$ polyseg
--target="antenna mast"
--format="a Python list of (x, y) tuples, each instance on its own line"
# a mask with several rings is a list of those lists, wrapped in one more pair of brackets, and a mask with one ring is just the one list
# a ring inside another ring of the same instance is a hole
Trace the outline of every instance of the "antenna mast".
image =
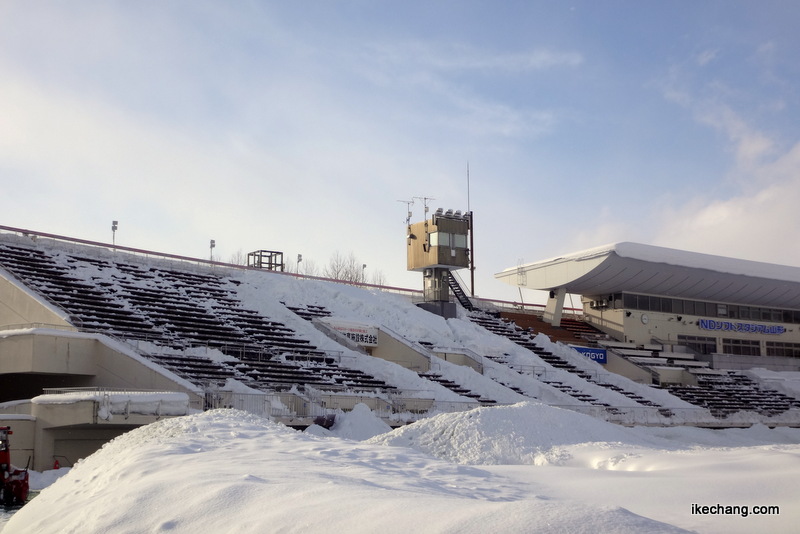
[(474, 251), (474, 215), (471, 209), (470, 200), (470, 185), (469, 162), (467, 161), (466, 173), (467, 181), (467, 212), (469, 215), (469, 225), (470, 247), (469, 252), (470, 268), (469, 266), (470, 274), (471, 297), (475, 298), (475, 274)]

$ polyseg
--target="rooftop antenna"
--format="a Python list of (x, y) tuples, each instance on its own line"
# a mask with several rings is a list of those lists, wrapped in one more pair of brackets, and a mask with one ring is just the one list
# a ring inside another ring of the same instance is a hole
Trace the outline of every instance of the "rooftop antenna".
[(397, 200), (397, 202), (405, 203), (407, 205), (407, 209), (406, 226), (410, 226), (410, 221), (412, 217), (412, 214), (411, 207), (414, 203), (414, 199), (409, 200)]
[(429, 211), (428, 202), (436, 199), (429, 197), (413, 197), (413, 199), (418, 199), (423, 201), (424, 209), (424, 214), (426, 221), (427, 219), (427, 215)]

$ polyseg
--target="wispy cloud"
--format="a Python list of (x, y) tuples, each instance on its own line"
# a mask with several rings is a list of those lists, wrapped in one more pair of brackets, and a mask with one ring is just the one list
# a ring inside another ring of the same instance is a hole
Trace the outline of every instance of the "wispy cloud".
[(542, 48), (519, 52), (493, 52), (463, 44), (447, 44), (430, 41), (416, 41), (403, 43), (376, 43), (368, 48), (370, 54), (374, 54), (375, 59), (388, 66), (395, 67), (413, 64), (415, 68), (421, 68), (444, 72), (463, 71), (470, 71), (486, 73), (505, 73), (510, 74), (562, 67), (578, 67), (584, 62), (583, 54), (573, 51), (561, 51)]
[(735, 112), (727, 105), (715, 103), (699, 103), (695, 110), (695, 115), (699, 121), (712, 127), (726, 136), (729, 140), (736, 156), (736, 164), (739, 171), (756, 170), (766, 158), (774, 153), (774, 142), (766, 135), (749, 125)]
[(786, 241), (787, 232), (800, 227), (800, 153), (800, 143), (795, 143), (788, 149), (780, 150), (781, 143), (753, 126), (728, 105), (718, 101), (700, 100), (696, 101), (688, 97), (680, 101), (689, 105), (697, 121), (723, 134), (727, 139), (733, 156), (724, 190), (718, 186), (706, 192), (701, 186), (693, 198), (675, 199), (657, 211), (653, 220), (661, 222), (654, 239), (660, 244), (722, 255), (733, 256), (778, 263), (800, 265), (800, 252)]
[(701, 66), (705, 66), (715, 60), (719, 52), (719, 49), (706, 49), (696, 55), (695, 58), (697, 65)]

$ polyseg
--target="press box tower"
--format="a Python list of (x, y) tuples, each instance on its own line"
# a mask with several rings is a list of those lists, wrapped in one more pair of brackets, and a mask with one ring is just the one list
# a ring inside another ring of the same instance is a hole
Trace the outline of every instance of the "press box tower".
[(471, 216), (467, 213), (463, 215), (460, 211), (446, 210), (439, 207), (430, 219), (409, 225), (407, 236), (407, 270), (423, 272), (424, 303), (420, 306), (428, 310), (446, 317), (455, 317), (455, 304), (450, 302), (450, 270), (470, 267), (469, 234), (471, 230)]

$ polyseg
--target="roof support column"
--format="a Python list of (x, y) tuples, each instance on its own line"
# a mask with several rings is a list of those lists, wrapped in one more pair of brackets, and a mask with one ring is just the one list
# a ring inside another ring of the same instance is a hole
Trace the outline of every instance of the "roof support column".
[(560, 326), (560, 325), (566, 293), (566, 287), (561, 287), (554, 290), (550, 291), (550, 295), (547, 301), (543, 317), (544, 321), (554, 326)]

